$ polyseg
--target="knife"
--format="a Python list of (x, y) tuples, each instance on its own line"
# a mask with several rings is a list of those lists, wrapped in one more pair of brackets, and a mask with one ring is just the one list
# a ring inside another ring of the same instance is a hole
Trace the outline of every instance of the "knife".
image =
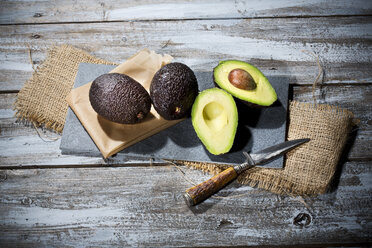
[(248, 154), (247, 152), (243, 152), (247, 160), (244, 163), (236, 165), (227, 169), (223, 171), (217, 175), (204, 182), (190, 188), (186, 190), (183, 196), (188, 206), (190, 207), (199, 203), (203, 201), (235, 179), (236, 179), (238, 175), (244, 171), (257, 165), (262, 165), (271, 160), (281, 155), (310, 140), (311, 139), (298, 139), (285, 142), (272, 146), (261, 151), (256, 153)]

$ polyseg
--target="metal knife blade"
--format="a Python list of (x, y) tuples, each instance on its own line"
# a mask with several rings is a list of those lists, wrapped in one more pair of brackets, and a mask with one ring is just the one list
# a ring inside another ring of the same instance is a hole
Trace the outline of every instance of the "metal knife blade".
[(307, 138), (303, 138), (305, 139), (298, 139), (284, 142), (264, 149), (256, 153), (254, 153), (248, 154), (247, 152), (243, 152), (247, 159), (246, 162), (243, 163), (239, 165), (234, 166), (234, 168), (238, 174), (247, 169), (257, 165), (262, 165), (291, 150), (300, 145), (309, 141), (311, 140)]
[(261, 152), (249, 154), (253, 160), (255, 165), (260, 165), (265, 163), (281, 155), (306, 142), (310, 141), (310, 139), (297, 139), (275, 145), (260, 151)]

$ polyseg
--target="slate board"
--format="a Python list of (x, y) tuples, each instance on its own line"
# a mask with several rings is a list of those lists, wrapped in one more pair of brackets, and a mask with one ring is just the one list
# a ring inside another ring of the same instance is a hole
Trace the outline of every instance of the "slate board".
[[(147, 162), (149, 158), (183, 160), (205, 162), (228, 163), (234, 164), (244, 162), (243, 151), (253, 152), (258, 151), (275, 144), (285, 141), (287, 113), (289, 79), (282, 77), (267, 77), (277, 92), (278, 100), (274, 105), (268, 108), (251, 108), (240, 101), (236, 100), (239, 116), (239, 123), (234, 145), (229, 153), (217, 156), (209, 153), (204, 147), (198, 138), (192, 126), (190, 117), (187, 119), (124, 150), (118, 153), (118, 155)], [(100, 152), (76, 116), (69, 108), (67, 116), (60, 147), (62, 154), (80, 155), (89, 156), (101, 156)], [(93, 80), (97, 77), (112, 70), (116, 66), (81, 63), (75, 81), (74, 87), (79, 87)], [(209, 88), (215, 87), (212, 72), (195, 72), (198, 82), (200, 91)], [(279, 168), (283, 168), (283, 156), (267, 164), (268, 167)], [(162, 160), (154, 160), (158, 162), (162, 162)]]

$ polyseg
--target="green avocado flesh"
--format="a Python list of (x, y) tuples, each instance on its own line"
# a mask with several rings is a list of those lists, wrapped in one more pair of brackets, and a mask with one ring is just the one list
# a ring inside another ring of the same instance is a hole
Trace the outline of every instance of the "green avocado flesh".
[(232, 96), (223, 90), (218, 88), (212, 88), (200, 92), (195, 101), (192, 107), (191, 118), (192, 116), (192, 124), (199, 138), (209, 152), (215, 155), (226, 153), (230, 150), (233, 144), (238, 123), (238, 114), (235, 102)]
[[(214, 68), (214, 79), (218, 86), (225, 90), (237, 98), (247, 102), (262, 106), (269, 106), (274, 103), (277, 99), (276, 92), (262, 72), (254, 66), (242, 61), (234, 60), (229, 60), (225, 61), (221, 61), (218, 66)], [(250, 74), (253, 79), (256, 86), (253, 90), (247, 90), (239, 88), (233, 85), (229, 80), (229, 73), (235, 69), (240, 69), (244, 70)]]

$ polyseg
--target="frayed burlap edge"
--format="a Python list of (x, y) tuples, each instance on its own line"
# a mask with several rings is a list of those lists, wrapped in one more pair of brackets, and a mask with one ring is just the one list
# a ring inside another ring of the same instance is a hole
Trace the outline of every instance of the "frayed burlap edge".
[[(323, 104), (315, 104), (292, 101), (289, 107), (289, 121), (288, 140), (310, 137), (312, 141), (288, 153), (285, 159), (285, 166), (283, 170), (255, 167), (242, 173), (238, 178), (239, 183), (267, 190), (274, 193), (280, 194), (299, 195), (303, 196), (306, 195), (311, 196), (325, 193), (330, 185), (349, 133), (353, 124), (354, 116), (350, 111), (334, 106)], [(231, 165), (222, 164), (204, 163), (184, 161), (178, 161), (183, 165), (209, 173), (213, 175), (220, 173)], [(327, 130), (334, 130), (334, 132), (329, 134), (319, 133), (317, 132), (325, 128)], [(302, 120), (310, 119), (310, 126), (301, 126)], [(324, 145), (327, 150), (323, 152), (318, 149), (323, 149)], [(301, 114), (301, 119), (297, 114)], [(320, 117), (324, 119), (314, 119)]]
[[(15, 116), (19, 122), (26, 124), (33, 124), (37, 126), (42, 126), (60, 133), (62, 132), (64, 125), (68, 107), (65, 97), (72, 88), (79, 64), (83, 62), (87, 63), (104, 64), (116, 64), (95, 57), (82, 50), (69, 45), (64, 45), (49, 47), (46, 60), (33, 72), (31, 77), (19, 92), (13, 107), (16, 112)], [(42, 106), (44, 102), (47, 106)]]

